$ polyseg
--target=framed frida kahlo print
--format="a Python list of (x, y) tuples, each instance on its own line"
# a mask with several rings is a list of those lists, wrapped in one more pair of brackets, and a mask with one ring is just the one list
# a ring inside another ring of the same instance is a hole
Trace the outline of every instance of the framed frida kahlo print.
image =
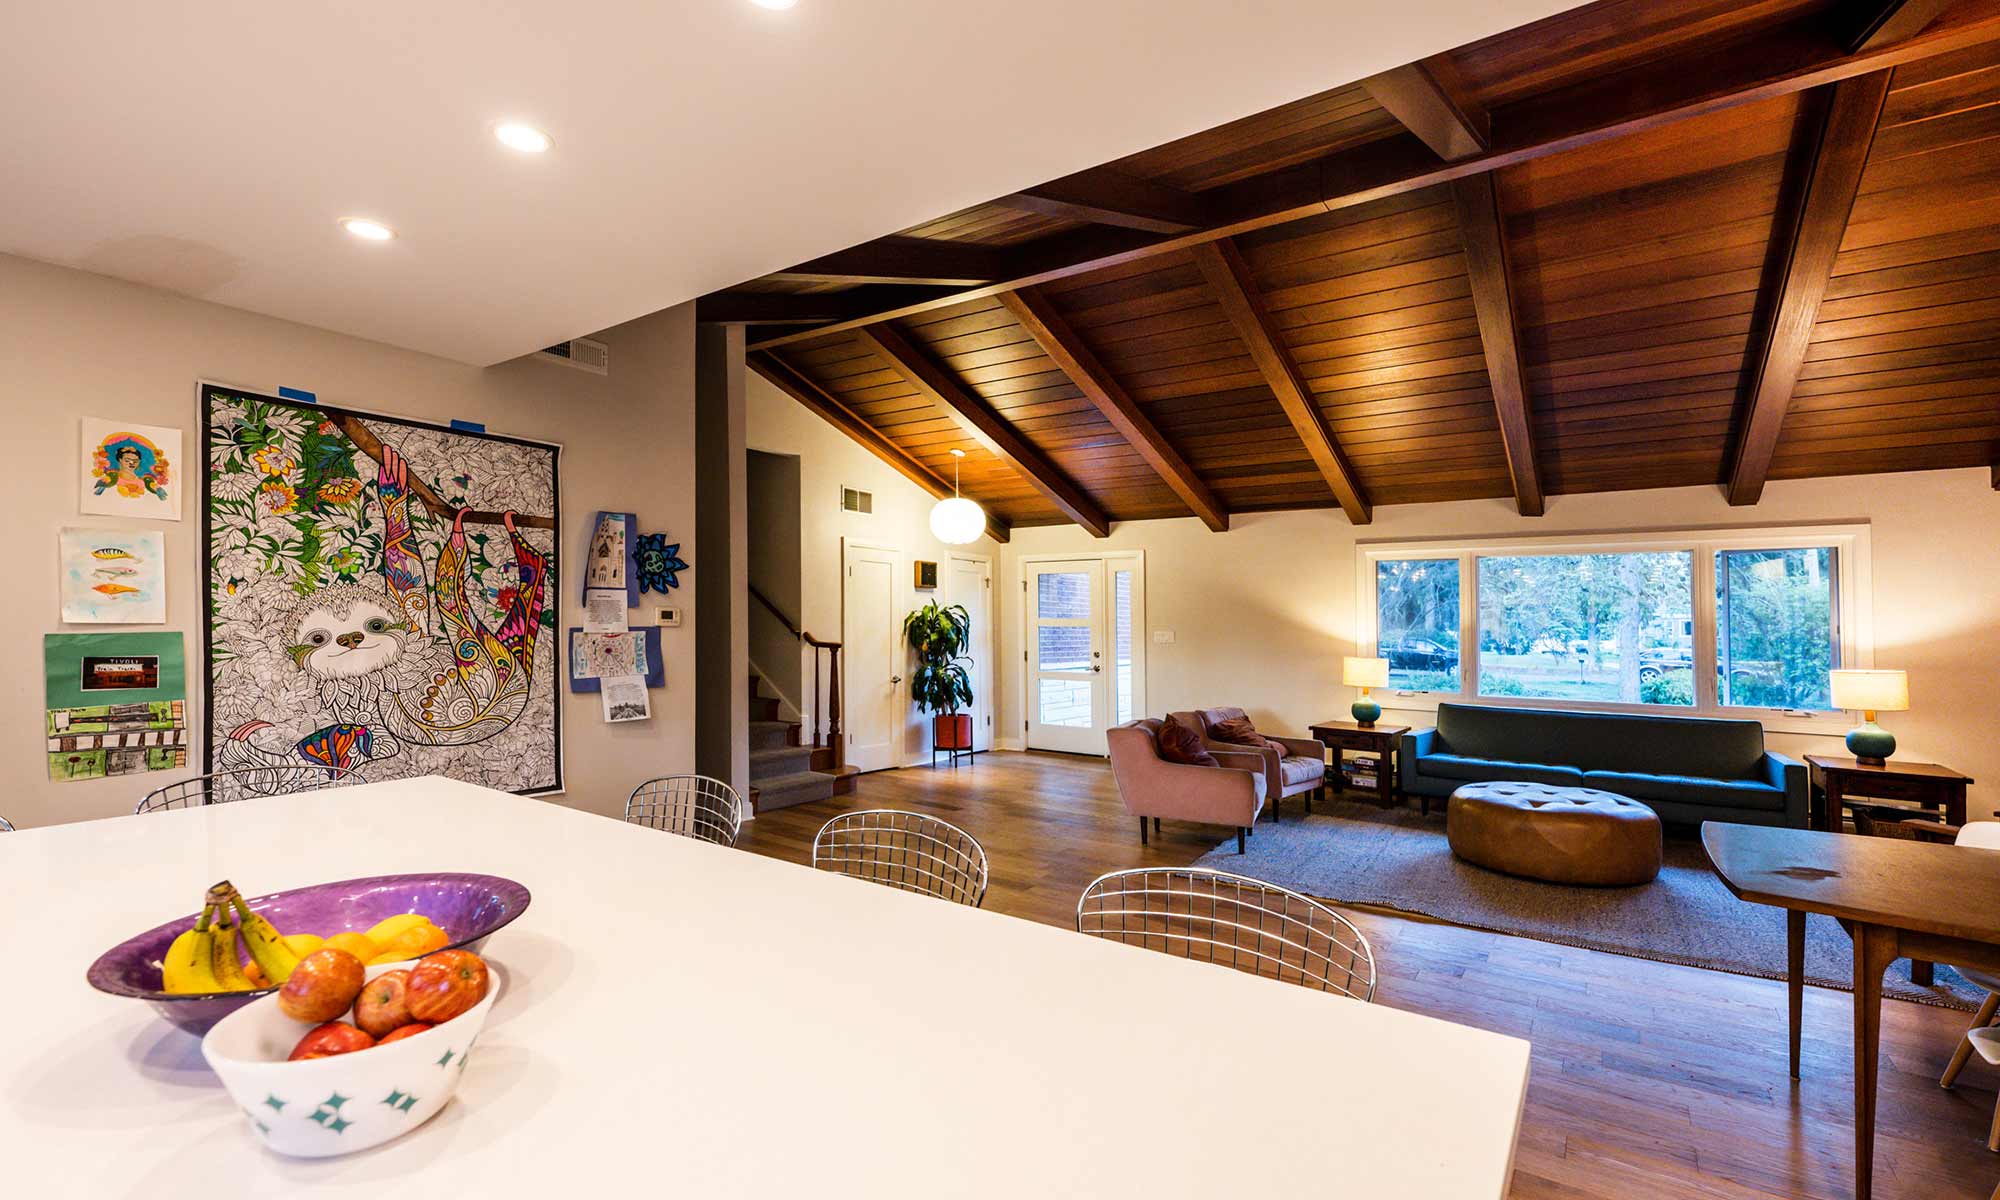
[(314, 766), (357, 769), (367, 781), (436, 774), (522, 794), (562, 788), (558, 606), (559, 447), (203, 384), (203, 570), (207, 596), (205, 770)]

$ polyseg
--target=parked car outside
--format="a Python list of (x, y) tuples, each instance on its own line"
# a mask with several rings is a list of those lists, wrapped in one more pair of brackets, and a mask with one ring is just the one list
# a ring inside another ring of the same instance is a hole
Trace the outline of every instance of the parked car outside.
[(1424, 670), (1449, 670), (1459, 661), (1457, 651), (1428, 639), (1406, 639), (1402, 641), (1382, 645), (1381, 656), (1388, 659), (1391, 669), (1401, 671)]

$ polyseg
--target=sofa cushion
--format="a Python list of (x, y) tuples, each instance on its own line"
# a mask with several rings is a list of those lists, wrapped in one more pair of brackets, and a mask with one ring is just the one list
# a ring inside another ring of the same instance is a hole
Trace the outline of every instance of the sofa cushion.
[(1252, 722), (1247, 716), (1235, 716), (1210, 725), (1208, 735), (1211, 740), (1258, 749), (1270, 746), (1278, 749), (1280, 753), (1285, 753), (1282, 745), (1272, 742), (1256, 731)]
[(1704, 778), (1685, 775), (1598, 771), (1588, 771), (1583, 777), (1586, 786), (1642, 800), (1674, 801), (1694, 805), (1777, 812), (1785, 810), (1786, 793), (1781, 789), (1761, 781)]
[(1220, 765), (1217, 759), (1207, 751), (1200, 734), (1172, 720), (1160, 724), (1155, 741), (1160, 758), (1171, 763), (1212, 767)]
[(1324, 761), (1301, 756), (1291, 756), (1280, 759), (1280, 772), (1282, 784), (1287, 788), (1306, 783), (1315, 783), (1324, 777), (1326, 765)]
[(1508, 708), (1479, 705), (1440, 704), (1437, 716), (1439, 750), (1461, 755), (1505, 761), (1570, 765), (1581, 769), (1733, 780), (1764, 778), (1764, 733), (1757, 721)]
[(1475, 781), (1515, 781), (1540, 783), (1556, 786), (1583, 786), (1583, 773), (1573, 767), (1473, 757), (1454, 753), (1435, 753), (1418, 757), (1416, 763), (1418, 774), (1442, 778)]

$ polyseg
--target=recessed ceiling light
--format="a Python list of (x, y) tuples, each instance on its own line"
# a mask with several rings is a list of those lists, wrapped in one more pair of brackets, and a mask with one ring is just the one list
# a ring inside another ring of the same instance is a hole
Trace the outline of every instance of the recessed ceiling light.
[(358, 238), (371, 241), (385, 241), (395, 238), (395, 233), (391, 228), (379, 222), (365, 218), (351, 217), (342, 219), (341, 226), (350, 234)]
[(552, 139), (539, 129), (521, 123), (501, 123), (494, 128), (494, 135), (501, 143), (511, 149), (525, 153), (538, 154), (547, 151), (552, 143)]
[(751, 0), (752, 3), (759, 7), (770, 10), (779, 11), (788, 10), (796, 6), (797, 0)]

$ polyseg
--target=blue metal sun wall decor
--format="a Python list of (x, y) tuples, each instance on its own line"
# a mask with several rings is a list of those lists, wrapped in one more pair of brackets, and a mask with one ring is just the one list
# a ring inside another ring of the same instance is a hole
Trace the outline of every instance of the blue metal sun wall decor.
[(663, 595), (679, 585), (678, 572), (690, 569), (692, 565), (680, 558), (681, 543), (667, 543), (665, 533), (639, 535), (636, 541), (635, 557), (638, 573), (638, 584), (641, 592), (657, 592)]

